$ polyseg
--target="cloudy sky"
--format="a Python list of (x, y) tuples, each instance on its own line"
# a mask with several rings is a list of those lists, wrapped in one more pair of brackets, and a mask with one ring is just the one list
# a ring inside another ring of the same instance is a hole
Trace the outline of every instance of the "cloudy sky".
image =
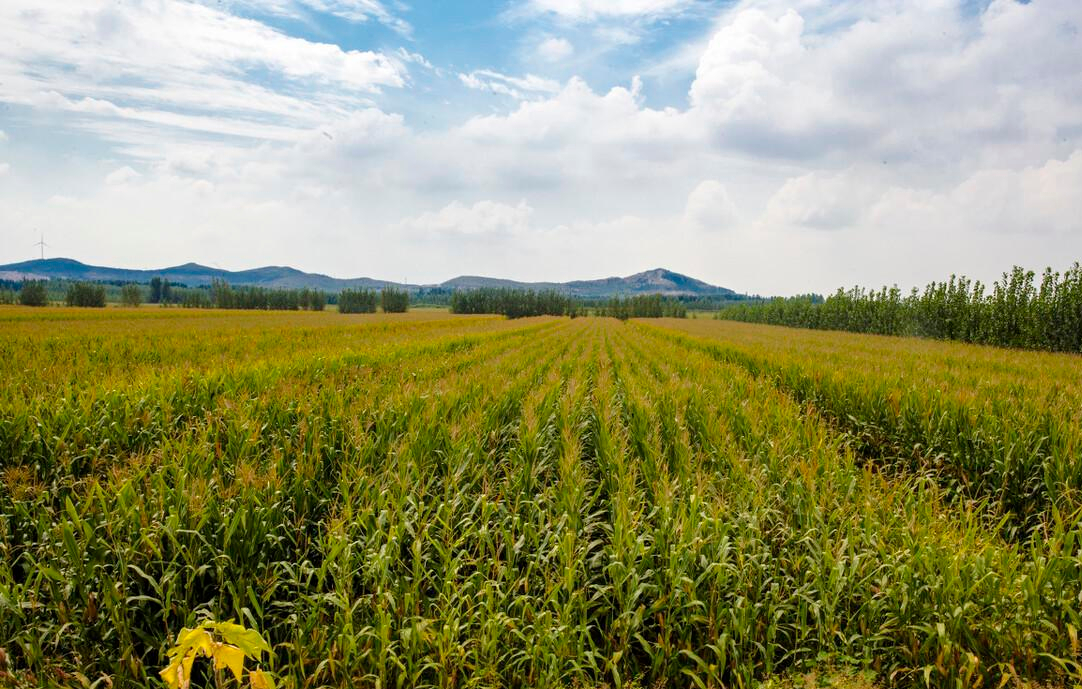
[(280, 264), (341, 276), (436, 282), (461, 274), (556, 280), (602, 277), (663, 266), (744, 292), (786, 294), (855, 284), (912, 286), (956, 272), (990, 280), (1014, 264), (1062, 269), (1082, 256), (1082, 2), (1075, 0), (483, 0), (3, 0), (0, 4), (0, 264), (34, 258), (39, 231), (52, 254), (105, 265), (152, 268), (192, 261), (233, 269)]

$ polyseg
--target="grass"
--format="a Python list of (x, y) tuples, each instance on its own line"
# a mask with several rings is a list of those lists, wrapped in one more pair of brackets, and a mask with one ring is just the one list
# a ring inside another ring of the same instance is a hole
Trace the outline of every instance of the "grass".
[[(234, 619), (263, 633), (273, 648), (280, 687), (522, 687), (983, 686), (1028, 682), (1067, 687), (1080, 681), (1077, 633), (1082, 602), (1082, 535), (1064, 483), (1026, 494), (1025, 518), (1002, 507), (1022, 500), (1006, 493), (992, 460), (960, 454), (955, 474), (928, 463), (925, 451), (897, 452), (911, 438), (930, 446), (929, 425), (891, 426), (893, 394), (913, 407), (965, 403), (981, 429), (999, 429), (1040, 411), (1041, 376), (1064, 375), (1061, 394), (1044, 412), (1070, 436), (1073, 359), (904, 341), (774, 334), (717, 321), (627, 323), (602, 318), (506, 320), (435, 313), (358, 316), (152, 310), (38, 314), (6, 307), (0, 318), (0, 638), (6, 682), (29, 686), (100, 681), (113, 686), (155, 686), (176, 632), (209, 619)], [(883, 437), (857, 435), (876, 399), (886, 405)], [(983, 483), (957, 478), (984, 461)]]

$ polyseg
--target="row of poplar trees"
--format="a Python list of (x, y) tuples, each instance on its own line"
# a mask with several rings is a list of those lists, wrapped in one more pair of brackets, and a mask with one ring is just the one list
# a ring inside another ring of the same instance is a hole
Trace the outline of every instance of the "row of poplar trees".
[(519, 318), (545, 315), (560, 316), (568, 315), (574, 317), (582, 314), (582, 306), (569, 296), (555, 291), (538, 291), (501, 288), (481, 288), (467, 291), (455, 291), (451, 296), (450, 309), (453, 314), (501, 314), (511, 318)]
[(297, 310), (323, 311), (327, 302), (327, 297), (324, 292), (307, 288), (299, 289), (281, 289), (250, 286), (233, 286), (223, 281), (216, 281), (212, 283), (210, 290), (210, 306), (214, 308), (227, 309)]
[[(590, 309), (587, 304), (566, 294), (555, 291), (538, 291), (501, 288), (483, 288), (467, 291), (457, 291), (451, 296), (450, 307), (452, 313), (469, 314), (502, 314), (510, 318), (515, 318), (546, 315), (575, 317), (585, 315)], [(625, 298), (615, 297), (605, 301), (594, 303), (592, 309), (597, 315), (613, 317), (625, 320), (629, 318), (686, 317), (687, 307), (679, 300), (657, 294), (632, 296)]]
[(614, 297), (602, 303), (597, 310), (598, 315), (614, 317), (624, 321), (630, 318), (659, 318), (664, 317), (687, 318), (687, 307), (679, 300), (662, 296), (658, 294), (638, 295), (625, 298)]
[(409, 305), (409, 293), (405, 290), (387, 288), (378, 293), (374, 290), (358, 289), (346, 289), (341, 291), (338, 296), (338, 312), (343, 313), (375, 313), (378, 306), (386, 313), (402, 313), (408, 311)]
[(823, 300), (805, 296), (730, 307), (719, 312), (717, 318), (800, 327), (893, 335), (918, 336), (1010, 347), (1057, 351), (1082, 352), (1082, 266), (1076, 263), (1062, 274), (1047, 268), (1038, 282), (1035, 272), (1016, 267), (1006, 273), (989, 288), (979, 281), (953, 276), (947, 281), (930, 283), (922, 291), (915, 288), (906, 296), (895, 286), (873, 291), (857, 287), (837, 292)]

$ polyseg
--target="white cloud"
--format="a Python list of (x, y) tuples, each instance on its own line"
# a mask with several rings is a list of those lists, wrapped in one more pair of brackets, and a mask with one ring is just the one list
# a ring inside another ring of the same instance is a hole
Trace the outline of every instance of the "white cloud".
[(4, 176), (9, 173), (11, 168), (9, 163), (0, 162), (0, 176)]
[(436, 69), (433, 64), (420, 53), (412, 52), (401, 46), (394, 54), (396, 56), (400, 59), (408, 63), (417, 64), (431, 70), (435, 70)]
[(702, 116), (713, 140), (718, 146), (772, 156), (802, 157), (822, 154), (832, 148), (866, 140), (868, 125), (862, 113), (834, 96), (829, 69), (813, 69), (817, 55), (803, 42), (805, 22), (797, 12), (789, 10), (775, 17), (757, 9), (738, 11), (714, 36), (699, 62), (689, 95), (692, 109)]
[(719, 230), (726, 229), (734, 224), (737, 220), (738, 216), (736, 208), (723, 184), (716, 180), (704, 180), (696, 186), (688, 196), (685, 209), (684, 219), (694, 227), (709, 230)]
[(396, 15), (378, 0), (302, 0), (303, 4), (316, 11), (327, 13), (355, 22), (362, 22), (371, 17), (377, 20), (404, 35), (409, 35), (413, 32), (410, 24)]
[[(375, 0), (225, 0), (229, 6), (298, 20), (304, 20), (306, 12), (317, 12), (331, 15), (355, 23), (363, 23), (373, 18), (407, 37), (412, 33), (411, 25), (388, 8), (385, 3)], [(222, 5), (222, 0), (199, 0), (207, 5)]]
[(832, 230), (849, 227), (856, 223), (868, 206), (884, 188), (870, 183), (866, 171), (848, 170), (839, 173), (813, 172), (787, 180), (771, 198), (766, 208), (764, 220), (769, 225), (787, 225)]
[[(220, 9), (177, 0), (124, 4), (96, 0), (86, 3), (11, 1), (0, 4), (0, 80), (5, 84), (0, 99), (18, 105), (61, 108), (87, 117), (70, 123), (96, 132), (105, 129), (112, 140), (126, 141), (131, 120), (212, 135), (284, 140), (294, 132), (340, 116), (368, 102), (383, 87), (403, 87), (407, 77), (402, 61), (376, 52), (351, 50), (289, 36), (255, 20), (234, 16)], [(255, 78), (257, 71), (270, 77)]]
[(529, 74), (523, 77), (515, 77), (503, 74), (490, 70), (476, 70), (466, 74), (459, 73), (459, 81), (469, 88), (509, 96), (519, 100), (523, 100), (557, 92), (561, 89), (559, 82)]
[(528, 230), (534, 210), (523, 199), (515, 206), (489, 200), (483, 200), (468, 206), (456, 200), (436, 212), (426, 212), (418, 216), (406, 219), (397, 224), (399, 229), (411, 233), (418, 233), (429, 237), (470, 236), (490, 238), (494, 236), (521, 234)]
[(5, 142), (7, 142), (9, 139), (8, 135), (2, 130), (0, 130), (0, 143)]
[(1082, 149), (1063, 160), (1053, 159), (1039, 165), (1017, 169), (980, 169), (944, 191), (892, 183), (880, 170), (852, 168), (836, 174), (811, 173), (787, 180), (769, 201), (762, 222), (767, 227), (793, 226), (831, 230), (858, 228), (901, 230), (917, 225), (948, 233), (998, 233), (1024, 235), (1066, 235), (1082, 231), (1082, 197), (1076, 191), (1082, 187)]
[(958, 231), (953, 225), (964, 224), (965, 228), (980, 233), (998, 233), (1037, 238), (1044, 236), (1075, 239), (1082, 233), (1082, 196), (1077, 191), (1082, 188), (1082, 150), (1078, 150), (1064, 160), (1052, 159), (1039, 166), (1029, 166), (1019, 170), (989, 169), (978, 171), (944, 193), (895, 187), (886, 190), (876, 202), (869, 205), (866, 217), (869, 222), (881, 226), (894, 224), (901, 220), (919, 221), (940, 228), (945, 232)]
[(549, 13), (574, 21), (585, 21), (608, 17), (625, 17), (654, 16), (674, 13), (692, 4), (691, 0), (528, 0), (527, 4), (530, 11), (541, 13)]
[(537, 45), (536, 52), (543, 60), (550, 62), (558, 62), (568, 59), (574, 52), (574, 47), (567, 39), (554, 37), (550, 37), (543, 40)]

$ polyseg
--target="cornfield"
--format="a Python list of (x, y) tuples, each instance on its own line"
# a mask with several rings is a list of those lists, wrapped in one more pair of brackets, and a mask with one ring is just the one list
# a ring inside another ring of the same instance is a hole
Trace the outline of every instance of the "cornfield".
[(992, 687), (1012, 682), (1072, 687), (1082, 680), (1078, 630), (1082, 622), (1081, 431), (1082, 359), (1067, 355), (1004, 351), (968, 345), (680, 319), (621, 322), (611, 318), (501, 318), (426, 312), (377, 315), (2, 308), (0, 324), (0, 685), (157, 686), (176, 632), (208, 619), (237, 621), (261, 632), (274, 652), (273, 676), (285, 687), (754, 687), (764, 680), (829, 665), (867, 669), (883, 686)]

